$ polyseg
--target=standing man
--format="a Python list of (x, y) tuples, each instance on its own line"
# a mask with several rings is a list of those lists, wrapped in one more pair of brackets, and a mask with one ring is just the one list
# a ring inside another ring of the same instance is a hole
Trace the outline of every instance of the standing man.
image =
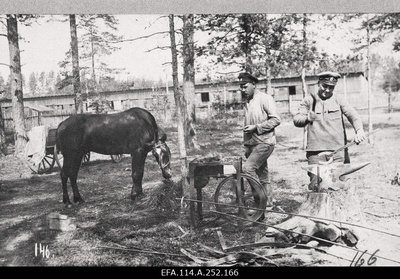
[[(318, 92), (305, 97), (300, 104), (298, 111), (294, 116), (293, 120), (295, 127), (303, 127), (307, 126), (307, 140), (306, 155), (309, 165), (313, 164), (317, 164), (322, 161), (328, 161), (329, 157), (320, 153), (325, 152), (331, 152), (341, 147), (347, 143), (346, 129), (345, 129), (343, 116), (344, 114), (355, 130), (355, 136), (354, 141), (358, 144), (366, 138), (363, 128), (363, 125), (360, 117), (356, 110), (343, 98), (333, 93), (338, 80), (341, 76), (340, 74), (328, 71), (319, 74), (318, 88)], [(346, 149), (345, 152), (334, 154), (333, 161), (337, 161), (347, 163), (351, 162)], [(316, 190), (318, 182), (315, 175), (308, 173), (310, 179), (309, 190)]]
[(267, 206), (273, 206), (273, 189), (269, 180), (267, 160), (273, 152), (276, 142), (275, 129), (281, 122), (280, 118), (278, 114), (275, 102), (272, 96), (258, 90), (256, 86), (259, 81), (257, 78), (248, 73), (242, 73), (238, 76), (241, 91), (245, 94), (247, 102), (244, 107), (244, 143), (246, 160), (242, 167), (243, 173), (247, 174), (259, 180), (266, 192), (267, 196)]

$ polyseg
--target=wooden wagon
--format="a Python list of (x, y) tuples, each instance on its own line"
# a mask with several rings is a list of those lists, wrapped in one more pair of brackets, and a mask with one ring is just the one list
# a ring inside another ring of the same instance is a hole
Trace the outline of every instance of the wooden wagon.
[[(63, 156), (61, 152), (57, 150), (56, 143), (56, 136), (57, 128), (50, 128), (47, 132), (45, 143), (45, 152), (44, 156), (38, 165), (28, 164), (31, 169), (34, 173), (40, 174), (49, 173), (56, 163), (60, 170), (63, 165)], [(112, 161), (116, 163), (122, 160), (123, 155), (121, 154), (111, 155)], [(90, 151), (83, 156), (82, 163), (86, 163), (90, 161)]]

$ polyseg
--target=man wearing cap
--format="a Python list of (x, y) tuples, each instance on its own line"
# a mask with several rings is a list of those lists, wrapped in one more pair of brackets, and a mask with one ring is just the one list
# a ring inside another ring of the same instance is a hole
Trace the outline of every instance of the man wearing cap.
[(273, 206), (273, 191), (272, 186), (269, 182), (268, 169), (268, 165), (267, 160), (273, 152), (276, 141), (274, 128), (279, 125), (281, 121), (277, 111), (276, 105), (272, 96), (258, 90), (256, 86), (259, 81), (256, 77), (248, 73), (240, 73), (239, 78), (240, 89), (246, 97), (246, 102), (244, 106), (244, 126), (243, 130), (244, 134), (245, 157), (247, 158), (242, 167), (243, 172), (259, 180), (266, 191), (267, 197), (267, 206)]
[[(358, 144), (366, 138), (360, 116), (357, 112), (345, 99), (338, 95), (333, 93), (338, 80), (341, 76), (340, 74), (328, 71), (319, 74), (318, 87), (318, 92), (305, 97), (300, 104), (298, 111), (293, 118), (294, 125), (297, 127), (303, 127), (307, 126), (307, 137), (306, 156), (309, 164), (317, 164), (322, 161), (327, 161), (329, 158), (320, 153), (325, 152), (331, 152), (341, 147), (346, 144), (347, 139), (343, 116), (344, 114), (355, 130), (355, 136), (354, 141)], [(346, 149), (344, 153), (338, 153), (333, 156), (333, 161), (337, 161), (347, 163), (351, 163)], [(309, 190), (316, 190), (317, 186), (316, 176), (308, 172), (310, 179)]]

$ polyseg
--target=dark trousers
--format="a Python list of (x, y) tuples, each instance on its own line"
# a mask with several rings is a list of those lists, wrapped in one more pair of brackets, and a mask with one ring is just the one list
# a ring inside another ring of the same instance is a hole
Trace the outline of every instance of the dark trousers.
[(274, 149), (274, 145), (266, 144), (260, 144), (253, 146), (245, 146), (245, 156), (247, 159), (242, 166), (242, 172), (251, 176), (259, 181), (263, 187), (266, 193), (267, 197), (267, 205), (271, 205), (273, 196), (273, 189), (269, 179), (268, 166), (267, 160), (272, 153)]

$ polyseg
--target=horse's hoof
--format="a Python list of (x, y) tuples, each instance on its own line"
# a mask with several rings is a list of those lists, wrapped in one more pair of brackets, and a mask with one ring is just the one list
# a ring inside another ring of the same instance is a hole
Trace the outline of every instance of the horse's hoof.
[(82, 199), (80, 199), (74, 202), (79, 205), (80, 205), (85, 203), (86, 202)]
[(65, 208), (72, 208), (72, 204), (70, 203), (66, 203), (65, 206)]

